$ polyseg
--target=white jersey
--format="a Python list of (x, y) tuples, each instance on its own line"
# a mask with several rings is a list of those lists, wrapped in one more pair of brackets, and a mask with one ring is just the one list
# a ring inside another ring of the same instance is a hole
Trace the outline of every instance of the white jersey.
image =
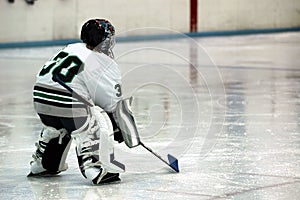
[(34, 102), (35, 108), (38, 113), (56, 116), (69, 117), (87, 116), (86, 105), (85, 105), (77, 99), (73, 97), (70, 92), (69, 92), (56, 82), (52, 80), (53, 74), (57, 74), (59, 78), (80, 95), (100, 107), (107, 112), (113, 112), (116, 107), (117, 102), (121, 100), (122, 96), (121, 89), (121, 75), (119, 67), (111, 58), (104, 54), (89, 50), (84, 43), (69, 44), (45, 64), (37, 76), (37, 79), (34, 88)]

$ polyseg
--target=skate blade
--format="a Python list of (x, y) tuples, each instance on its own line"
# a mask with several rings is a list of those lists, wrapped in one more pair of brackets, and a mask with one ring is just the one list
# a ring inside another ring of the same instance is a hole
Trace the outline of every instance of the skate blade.
[(39, 174), (34, 174), (31, 172), (26, 176), (30, 178), (31, 177), (52, 177), (57, 175), (61, 172), (60, 171), (58, 172), (54, 172), (44, 171), (46, 172), (37, 173)]

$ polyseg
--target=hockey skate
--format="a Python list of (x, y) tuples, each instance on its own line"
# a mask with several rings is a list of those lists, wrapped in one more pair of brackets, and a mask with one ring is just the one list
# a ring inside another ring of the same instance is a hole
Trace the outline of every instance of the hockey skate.
[(99, 174), (92, 182), (95, 184), (104, 184), (116, 182), (120, 182), (122, 180), (119, 177), (119, 173), (112, 173), (108, 172), (103, 176), (102, 174), (104, 173), (99, 173)]
[(98, 160), (98, 156), (94, 154), (93, 155), (94, 151), (89, 148), (83, 148), (79, 153), (77, 147), (76, 150), (78, 161), (79, 167), (82, 174), (82, 175), (94, 184), (98, 185), (99, 184), (103, 184), (121, 181), (119, 177), (119, 173), (111, 173), (109, 172), (101, 166), (101, 162)]
[(37, 160), (31, 161), (30, 166), (31, 164), (31, 172), (26, 176), (29, 177), (48, 177), (56, 175), (62, 172), (62, 171), (66, 171), (68, 168), (67, 162), (59, 171), (50, 171), (46, 169), (44, 169), (41, 163), (41, 160), (39, 159), (35, 159)]

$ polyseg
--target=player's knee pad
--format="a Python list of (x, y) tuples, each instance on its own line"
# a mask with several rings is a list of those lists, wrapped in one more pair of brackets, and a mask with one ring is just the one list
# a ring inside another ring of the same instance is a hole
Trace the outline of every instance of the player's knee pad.
[[(71, 137), (64, 128), (59, 130), (51, 127), (44, 127), (41, 133), (38, 141), (36, 144), (37, 149), (33, 156), (34, 160), (31, 164), (31, 170), (33, 174), (43, 172), (42, 170), (47, 171), (53, 173), (59, 172), (67, 169), (67, 166), (65, 162), (71, 143)], [(40, 166), (44, 169), (39, 169)]]

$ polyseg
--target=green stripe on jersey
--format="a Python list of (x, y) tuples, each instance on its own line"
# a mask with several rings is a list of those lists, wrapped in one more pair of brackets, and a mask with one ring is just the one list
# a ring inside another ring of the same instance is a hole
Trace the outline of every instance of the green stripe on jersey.
[(38, 92), (34, 92), (33, 94), (35, 97), (39, 97), (55, 100), (65, 102), (78, 102), (75, 100), (73, 100), (69, 98), (67, 98), (56, 96), (46, 94)]

